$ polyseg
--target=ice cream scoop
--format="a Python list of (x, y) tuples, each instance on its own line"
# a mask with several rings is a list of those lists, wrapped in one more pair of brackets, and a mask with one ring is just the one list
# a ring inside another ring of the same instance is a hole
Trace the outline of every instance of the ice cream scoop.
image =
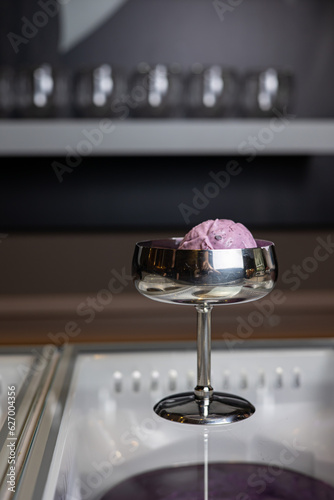
[(192, 228), (184, 237), (180, 244), (178, 249), (200, 250), (231, 249), (256, 248), (257, 246), (256, 242), (251, 233), (243, 224), (226, 219), (218, 219), (212, 220), (210, 219), (199, 224)]

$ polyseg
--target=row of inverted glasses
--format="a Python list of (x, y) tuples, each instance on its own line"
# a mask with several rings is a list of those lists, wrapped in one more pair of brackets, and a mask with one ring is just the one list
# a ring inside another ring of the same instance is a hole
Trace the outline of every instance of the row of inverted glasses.
[(121, 68), (108, 64), (104, 64), (76, 71), (72, 74), (63, 68), (55, 68), (48, 64), (41, 65), (16, 71), (10, 68), (0, 68), (0, 116), (5, 117), (15, 116), (28, 117), (68, 116), (89, 117), (112, 117), (124, 119), (130, 117), (217, 117), (244, 116), (253, 117), (270, 116), (274, 109), (282, 110), (290, 105), (293, 79), (291, 73), (271, 68), (239, 75), (235, 70), (218, 65), (205, 66), (201, 64), (194, 64), (186, 71), (178, 64), (165, 65), (140, 63), (134, 71), (128, 74)]

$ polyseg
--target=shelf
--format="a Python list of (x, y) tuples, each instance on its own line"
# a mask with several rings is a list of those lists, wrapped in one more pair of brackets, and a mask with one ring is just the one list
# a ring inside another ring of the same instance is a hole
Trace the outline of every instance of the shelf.
[(178, 155), (200, 154), (221, 155), (244, 155), (248, 157), (256, 155), (285, 154), (334, 154), (334, 120), (291, 120), (271, 119), (232, 119), (218, 120), (190, 119), (186, 120), (156, 119), (101, 120), (97, 119), (4, 119), (0, 121), (0, 156), (46, 155), (73, 156), (75, 152), (81, 156), (124, 155), (159, 155), (163, 154)]

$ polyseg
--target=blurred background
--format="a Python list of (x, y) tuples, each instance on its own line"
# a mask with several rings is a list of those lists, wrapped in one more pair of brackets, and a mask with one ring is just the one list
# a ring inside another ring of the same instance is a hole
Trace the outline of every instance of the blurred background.
[[(136, 241), (166, 236), (183, 236), (192, 226), (210, 218), (227, 218), (244, 223), (256, 236), (271, 240), (276, 244), (280, 268), (279, 288), (284, 297), (252, 332), (252, 338), (328, 337), (333, 335), (334, 209), (334, 65), (334, 3), (330, 0), (239, 0), (66, 0), (2, 0), (0, 8), (0, 152), (1, 156), (0, 185), (0, 343), (41, 343), (70, 341), (143, 340), (194, 340), (195, 312), (190, 308), (154, 303), (136, 294), (130, 277), (132, 255)], [(213, 335), (216, 340), (236, 331), (241, 318), (247, 319), (256, 306), (247, 303), (236, 308), (216, 308)], [(111, 275), (117, 276), (122, 290), (106, 302), (101, 291), (106, 289)], [(80, 336), (63, 333), (68, 320), (80, 324)], [(90, 306), (95, 310), (92, 322), (85, 322), (79, 312)]]

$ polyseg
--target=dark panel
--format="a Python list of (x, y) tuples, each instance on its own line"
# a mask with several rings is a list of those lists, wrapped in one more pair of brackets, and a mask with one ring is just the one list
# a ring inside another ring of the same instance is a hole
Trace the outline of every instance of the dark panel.
[(32, 65), (47, 62), (51, 64), (58, 64), (59, 60), (58, 46), (60, 23), (58, 14), (59, 8), (56, 1), (54, 7), (50, 6), (52, 15), (48, 14), (40, 5), (40, 1), (44, 4), (51, 3), (44, 0), (1, 0), (0, 7), (0, 65), (10, 65), (14, 67), (18, 67), (22, 65)]
[(6, 167), (0, 171), (0, 227), (2, 232), (14, 230), (127, 230), (139, 228), (162, 228), (191, 226), (209, 218), (230, 218), (244, 223), (252, 228), (265, 227), (271, 228), (294, 227), (334, 226), (334, 200), (333, 193), (334, 179), (333, 158), (273, 157), (258, 157), (250, 164), (244, 159), (232, 160), (237, 167), (237, 174), (229, 177), (224, 172), (230, 159), (225, 157), (116, 157), (112, 158), (88, 158), (71, 173), (64, 173), (63, 182), (59, 183), (48, 158), (30, 158), (28, 165), (26, 158), (2, 159)]

